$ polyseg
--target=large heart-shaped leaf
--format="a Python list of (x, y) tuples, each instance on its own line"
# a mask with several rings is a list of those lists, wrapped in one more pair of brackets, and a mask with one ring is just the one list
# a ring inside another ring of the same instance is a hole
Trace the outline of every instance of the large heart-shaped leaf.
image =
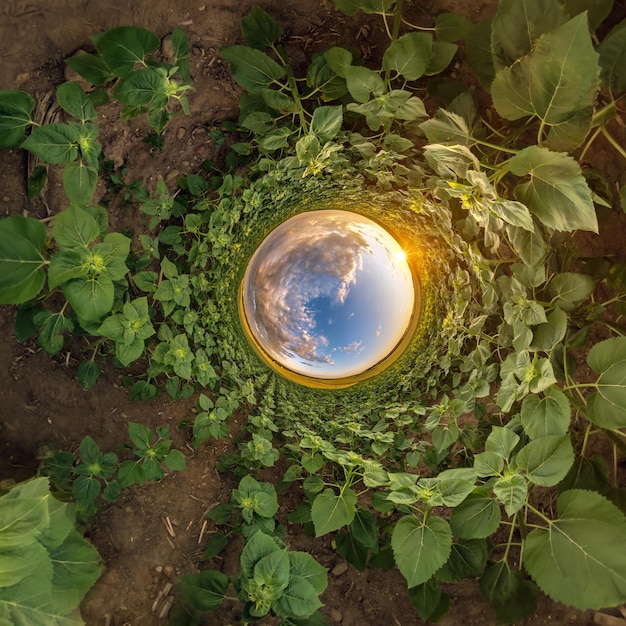
[(524, 552), (524, 566), (541, 589), (554, 599), (580, 609), (597, 609), (622, 604), (626, 598), (626, 560), (622, 557), (626, 552), (626, 519), (616, 506), (597, 493), (584, 490), (571, 490), (563, 493), (557, 501), (558, 519), (550, 522), (547, 528), (534, 530), (526, 537)]
[(530, 176), (530, 180), (517, 186), (514, 191), (517, 199), (525, 205), (548, 227), (561, 231), (587, 230), (598, 233), (598, 224), (591, 192), (582, 174), (580, 167), (574, 159), (564, 154), (553, 152), (540, 146), (529, 146), (513, 157), (510, 162), (510, 172), (516, 176)]

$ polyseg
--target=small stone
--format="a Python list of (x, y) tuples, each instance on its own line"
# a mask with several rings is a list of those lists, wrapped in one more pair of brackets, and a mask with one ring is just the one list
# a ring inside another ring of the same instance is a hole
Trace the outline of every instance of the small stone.
[(343, 619), (343, 617), (342, 613), (338, 610), (334, 608), (330, 608), (330, 615), (333, 622), (337, 623), (341, 623)]
[(171, 35), (168, 35), (163, 38), (161, 46), (161, 51), (166, 60), (175, 60), (175, 53), (174, 48), (172, 43), (172, 39)]
[(178, 129), (177, 132), (176, 136), (178, 140), (182, 139), (185, 135), (186, 133), (186, 129), (182, 127)]
[(174, 570), (173, 566), (169, 565), (163, 568), (163, 574), (169, 577), (173, 574)]
[(10, 202), (11, 198), (8, 196), (4, 196), (3, 198), (3, 202)]
[(348, 569), (348, 564), (345, 562), (338, 562), (334, 567), (331, 572), (333, 576), (339, 576), (345, 573)]
[(161, 566), (157, 566), (155, 569), (158, 574), (162, 573), (163, 569), (163, 567)]

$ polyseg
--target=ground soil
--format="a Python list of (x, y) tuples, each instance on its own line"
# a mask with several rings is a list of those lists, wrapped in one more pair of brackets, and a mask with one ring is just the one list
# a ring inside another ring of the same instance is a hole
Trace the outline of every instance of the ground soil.
[[(197, 396), (173, 402), (165, 394), (153, 401), (133, 402), (122, 384), (122, 372), (107, 364), (97, 385), (84, 392), (76, 378), (79, 349), (72, 346), (52, 358), (33, 341), (17, 344), (13, 334), (14, 309), (3, 306), (0, 315), (0, 480), (19, 481), (33, 476), (41, 456), (51, 449), (73, 450), (86, 434), (94, 438), (103, 450), (113, 450), (127, 439), (127, 422), (141, 422), (152, 428), (169, 425), (176, 447), (184, 452), (189, 469), (165, 477), (162, 481), (127, 490), (117, 503), (104, 507), (86, 532), (103, 557), (104, 573), (81, 606), (87, 626), (161, 626), (167, 623), (169, 585), (177, 575), (198, 571), (204, 543), (214, 528), (204, 517), (208, 509), (229, 499), (233, 482), (216, 472), (216, 460), (234, 447), (233, 439), (209, 442), (195, 451), (189, 444), (188, 432), (177, 427), (192, 416)], [(90, 35), (114, 26), (130, 24), (146, 27), (163, 37), (182, 24), (192, 44), (191, 67), (196, 90), (191, 97), (191, 115), (176, 117), (164, 133), (164, 152), (152, 151), (141, 140), (149, 131), (144, 121), (120, 122), (114, 105), (107, 108), (99, 121), (106, 158), (127, 169), (126, 181), (140, 180), (150, 190), (159, 176), (171, 183), (178, 175), (197, 171), (203, 161), (218, 152), (205, 129), (236, 115), (239, 92), (217, 50), (221, 45), (240, 42), (239, 21), (252, 3), (248, 0), (140, 0), (126, 4), (113, 0), (3, 0), (0, 7), (0, 34), (3, 62), (0, 68), (0, 89), (23, 89), (40, 97), (65, 79), (62, 59), (89, 45)], [(399, 572), (370, 569), (360, 573), (337, 556), (328, 537), (313, 541), (287, 522), (285, 516), (296, 503), (282, 498), (279, 516), (290, 532), (288, 541), (293, 549), (308, 551), (330, 570), (328, 588), (322, 597), (328, 623), (349, 626), (412, 626), (422, 623), (407, 599), (405, 582)], [(360, 46), (365, 56), (380, 54), (375, 22), (362, 14), (345, 20), (328, 1), (276, 0), (261, 3), (285, 26), (288, 51), (297, 67), (315, 51), (342, 42)], [(54, 175), (42, 199), (29, 203), (25, 191), (26, 158), (21, 151), (6, 151), (0, 155), (0, 215), (25, 214), (45, 219), (66, 207)], [(496, 623), (493, 611), (481, 594), (476, 580), (448, 587), (453, 603), (442, 625), (488, 626)], [(476, 21), (494, 14), (494, 0), (432, 0), (421, 3), (413, 18), (432, 24), (434, 16), (443, 11), (457, 11)], [(593, 623), (593, 614), (570, 609), (541, 596), (536, 614), (523, 623), (530, 625), (566, 624), (580, 626)], [(615, 213), (600, 237), (588, 238), (586, 246), (594, 253), (623, 255), (624, 223)], [(115, 229), (130, 229), (136, 238), (144, 223), (135, 206), (112, 201), (109, 216)], [(612, 187), (624, 184), (623, 162), (600, 157)], [(204, 622), (217, 626), (238, 623), (238, 607), (225, 607)], [(221, 566), (228, 575), (237, 570), (235, 550), (224, 555)], [(589, 157), (590, 163), (602, 150), (602, 146)]]

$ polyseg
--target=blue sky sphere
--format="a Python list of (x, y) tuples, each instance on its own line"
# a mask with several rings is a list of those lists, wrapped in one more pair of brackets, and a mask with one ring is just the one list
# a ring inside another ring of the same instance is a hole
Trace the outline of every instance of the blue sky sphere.
[(378, 363), (391, 353), (406, 332), (414, 310), (415, 300), (413, 277), (404, 252), (396, 240), (379, 224), (361, 215), (347, 211), (320, 210), (300, 214), (284, 222), (269, 234), (254, 253), (247, 267), (243, 282), (243, 308), (251, 333), (269, 357), (295, 373), (319, 379), (336, 379), (360, 374)]

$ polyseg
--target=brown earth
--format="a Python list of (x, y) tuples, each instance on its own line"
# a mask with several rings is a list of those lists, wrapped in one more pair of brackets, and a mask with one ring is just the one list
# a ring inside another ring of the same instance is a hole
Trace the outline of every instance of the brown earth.
[[(122, 372), (108, 364), (95, 387), (85, 392), (75, 379), (79, 353), (75, 346), (52, 358), (32, 341), (17, 345), (13, 334), (14, 310), (5, 306), (0, 309), (0, 479), (26, 480), (37, 470), (39, 455), (50, 449), (74, 450), (85, 435), (91, 435), (106, 452), (127, 441), (127, 422), (141, 422), (152, 428), (169, 425), (175, 446), (186, 454), (188, 469), (165, 477), (161, 482), (128, 489), (117, 503), (104, 507), (86, 533), (102, 555), (105, 572), (81, 605), (87, 626), (157, 626), (166, 624), (168, 585), (177, 575), (198, 571), (204, 544), (215, 527), (204, 522), (206, 510), (229, 499), (233, 483), (214, 468), (220, 455), (234, 449), (235, 424), (229, 441), (210, 441), (195, 451), (189, 444), (188, 433), (177, 426), (193, 415), (196, 397), (174, 402), (164, 394), (154, 401), (132, 402), (121, 382)], [(126, 181), (138, 180), (152, 190), (159, 175), (171, 182), (179, 175), (197, 171), (203, 161), (217, 153), (206, 127), (236, 116), (238, 91), (218, 53), (219, 46), (239, 41), (239, 21), (253, 2), (246, 0), (140, 0), (124, 4), (114, 0), (3, 0), (0, 10), (0, 34), (3, 62), (0, 68), (0, 89), (23, 89), (39, 97), (64, 80), (63, 58), (88, 45), (90, 35), (125, 23), (145, 27), (163, 37), (182, 24), (192, 44), (191, 65), (196, 90), (191, 97), (191, 116), (175, 117), (164, 133), (164, 152), (152, 152), (141, 140), (149, 131), (144, 121), (120, 122), (115, 106), (108, 106), (99, 121), (106, 158), (127, 167)], [(369, 569), (362, 573), (344, 563), (332, 548), (330, 538), (310, 539), (286, 521), (285, 515), (296, 505), (288, 496), (281, 500), (279, 516), (290, 532), (288, 542), (293, 549), (308, 551), (330, 571), (323, 612), (330, 623), (348, 626), (412, 626), (422, 623), (408, 600), (405, 582), (399, 572)], [(313, 52), (341, 42), (359, 45), (366, 55), (381, 53), (376, 22), (364, 16), (344, 19), (329, 1), (274, 0), (261, 3), (285, 26), (288, 51), (295, 65), (304, 64)], [(25, 191), (26, 156), (18, 150), (0, 153), (0, 216), (21, 213), (45, 219), (66, 207), (58, 180), (50, 180), (44, 201), (28, 202)], [(481, 594), (476, 580), (448, 587), (453, 604), (442, 625), (488, 626), (496, 623), (493, 611)], [(495, 1), (434, 0), (423, 2), (414, 19), (429, 24), (441, 11), (457, 11), (476, 21), (494, 14)], [(593, 623), (593, 613), (572, 610), (541, 595), (536, 615), (522, 623), (534, 626), (558, 624), (582, 626)], [(617, 254), (623, 258), (624, 223), (616, 216), (601, 237), (588, 238), (587, 245), (595, 254)], [(135, 206), (124, 206), (112, 201), (109, 214), (113, 228), (130, 228), (136, 237), (144, 223)], [(604, 156), (600, 145), (588, 160), (601, 159), (612, 185), (624, 184), (623, 163)], [(217, 626), (237, 623), (239, 607), (227, 605), (204, 622)], [(223, 571), (230, 575), (238, 569), (234, 549), (223, 557)], [(267, 480), (276, 480), (278, 472), (268, 472)], [(276, 624), (266, 618), (260, 624)]]

